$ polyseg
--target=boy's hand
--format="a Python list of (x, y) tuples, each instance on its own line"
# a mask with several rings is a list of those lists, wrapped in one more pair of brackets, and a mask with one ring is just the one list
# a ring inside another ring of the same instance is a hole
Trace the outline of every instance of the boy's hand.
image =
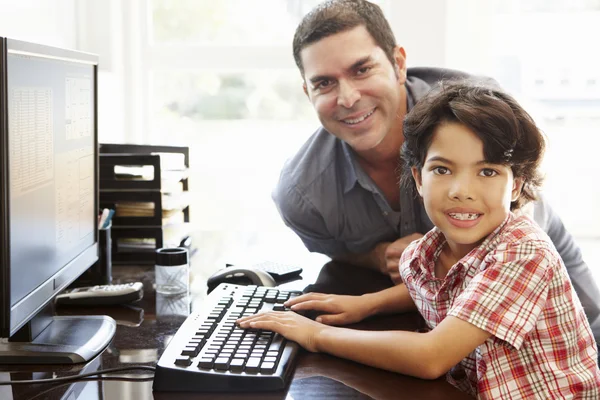
[(294, 341), (307, 350), (313, 352), (318, 352), (317, 343), (317, 338), (321, 331), (328, 328), (327, 326), (311, 320), (294, 312), (279, 312), (269, 311), (271, 312), (260, 313), (238, 319), (236, 322), (241, 328), (261, 329), (276, 332), (288, 339)]
[(419, 239), (424, 236), (419, 233), (413, 233), (413, 234), (403, 237), (389, 244), (385, 251), (385, 265), (382, 271), (383, 273), (387, 273), (395, 284), (403, 283), (402, 282), (399, 271), (399, 263), (401, 255), (409, 244), (415, 240)]
[(371, 304), (362, 296), (335, 295), (318, 293), (308, 293), (287, 301), (284, 305), (294, 311), (313, 310), (321, 311), (327, 314), (316, 317), (316, 321), (329, 325), (344, 325), (360, 321), (371, 315)]

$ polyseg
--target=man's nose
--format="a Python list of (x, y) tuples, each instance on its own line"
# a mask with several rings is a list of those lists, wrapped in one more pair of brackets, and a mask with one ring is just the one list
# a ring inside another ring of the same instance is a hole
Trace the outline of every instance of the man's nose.
[(451, 199), (456, 200), (462, 201), (467, 200), (474, 200), (476, 196), (474, 192), (474, 183), (470, 177), (462, 176), (457, 176), (452, 182), (448, 194)]
[(340, 80), (339, 85), (338, 100), (337, 104), (346, 108), (351, 108), (360, 98), (360, 93), (358, 89), (350, 82), (344, 80)]

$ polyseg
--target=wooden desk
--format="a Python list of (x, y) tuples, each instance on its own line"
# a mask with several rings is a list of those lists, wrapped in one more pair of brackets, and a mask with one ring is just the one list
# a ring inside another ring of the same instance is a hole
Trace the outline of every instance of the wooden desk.
[[(0, 399), (91, 399), (233, 399), (359, 399), (466, 399), (471, 398), (454, 388), (442, 379), (426, 381), (369, 367), (327, 355), (303, 352), (299, 359), (293, 380), (287, 392), (281, 393), (262, 393), (238, 395), (226, 394), (170, 393), (152, 393), (152, 374), (142, 371), (127, 373), (130, 377), (148, 377), (147, 382), (107, 381), (94, 381), (73, 383), (61, 386), (41, 385), (28, 385), (0, 386)], [(184, 298), (174, 299), (158, 297), (152, 288), (154, 273), (152, 268), (145, 267), (120, 266), (113, 269), (115, 283), (135, 281), (143, 281), (145, 293), (144, 299), (135, 306), (76, 310), (76, 308), (59, 309), (59, 314), (107, 314), (116, 319), (118, 324), (115, 338), (99, 357), (86, 365), (64, 366), (0, 366), (0, 380), (41, 379), (56, 376), (66, 376), (101, 369), (132, 365), (154, 365), (171, 337), (184, 320), (190, 303), (192, 309), (200, 306), (203, 293), (192, 293), (192, 300)], [(379, 290), (392, 284), (388, 279), (375, 272), (329, 262), (319, 271), (307, 271), (303, 273), (304, 281), (296, 281), (283, 284), (287, 288), (302, 288), (306, 286), (305, 282), (316, 282), (308, 286), (308, 290), (345, 294), (358, 294)], [(362, 329), (391, 329), (418, 330), (424, 327), (423, 321), (417, 313), (398, 316), (376, 317), (355, 325)]]

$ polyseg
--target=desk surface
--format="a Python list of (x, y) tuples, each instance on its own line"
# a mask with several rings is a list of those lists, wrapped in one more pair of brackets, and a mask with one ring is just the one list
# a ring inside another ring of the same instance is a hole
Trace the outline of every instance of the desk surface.
[[(91, 399), (209, 399), (316, 399), (320, 398), (337, 399), (465, 399), (470, 398), (447, 383), (443, 378), (433, 381), (426, 381), (369, 367), (327, 355), (303, 352), (300, 356), (292, 383), (286, 393), (235, 395), (228, 394), (218, 395), (212, 394), (204, 396), (196, 393), (152, 393), (152, 374), (142, 371), (126, 373), (128, 377), (149, 378), (144, 382), (118, 381), (89, 381), (61, 385), (26, 385), (0, 386), (0, 399)], [(0, 380), (39, 379), (70, 375), (102, 369), (135, 365), (155, 365), (170, 338), (185, 319), (191, 305), (192, 311), (201, 304), (205, 293), (193, 289), (203, 285), (192, 285), (192, 299), (184, 297), (175, 299), (158, 296), (152, 288), (154, 277), (153, 269), (148, 267), (118, 266), (113, 269), (114, 283), (137, 281), (143, 281), (145, 294), (143, 300), (130, 307), (97, 308), (91, 309), (63, 308), (58, 310), (59, 314), (108, 314), (117, 321), (117, 331), (114, 339), (101, 355), (86, 365), (64, 366), (0, 366)], [(297, 289), (306, 287), (306, 282), (316, 282), (307, 289), (332, 293), (358, 294), (377, 290), (390, 285), (389, 280), (374, 272), (329, 262), (319, 271), (304, 271), (303, 276), (304, 280), (287, 283), (284, 287)], [(417, 313), (396, 316), (377, 317), (356, 325), (360, 329), (392, 329), (415, 330), (423, 328), (423, 321)], [(352, 268), (352, 273), (348, 273), (348, 268)]]

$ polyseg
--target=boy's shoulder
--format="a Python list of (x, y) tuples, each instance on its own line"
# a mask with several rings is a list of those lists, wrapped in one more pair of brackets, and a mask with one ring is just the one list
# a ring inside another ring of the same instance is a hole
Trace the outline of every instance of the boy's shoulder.
[(513, 249), (520, 247), (535, 249), (536, 252), (544, 252), (549, 258), (557, 258), (558, 254), (551, 240), (545, 231), (528, 215), (511, 215), (507, 222), (494, 239), (489, 244), (488, 250), (500, 250), (498, 251)]

